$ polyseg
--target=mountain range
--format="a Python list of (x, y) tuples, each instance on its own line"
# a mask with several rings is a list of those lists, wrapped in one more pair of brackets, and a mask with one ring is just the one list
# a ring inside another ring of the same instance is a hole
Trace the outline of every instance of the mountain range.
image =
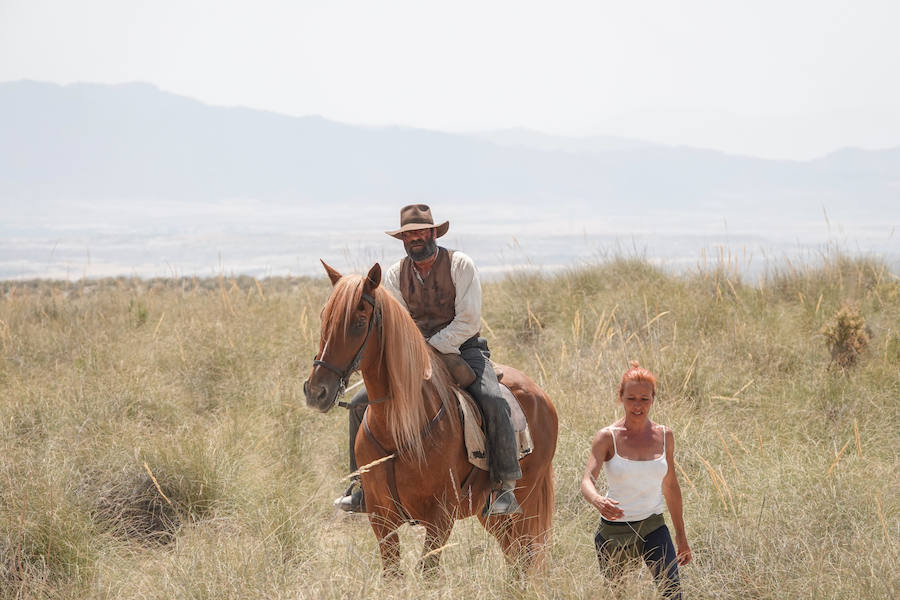
[(766, 213), (777, 219), (827, 215), (900, 220), (900, 147), (874, 151), (846, 148), (811, 161), (768, 160), (688, 147), (675, 147), (613, 137), (566, 138), (518, 129), (458, 134), (402, 127), (373, 127), (349, 125), (314, 116), (294, 117), (249, 108), (212, 106), (141, 83), (109, 85), (83, 83), (64, 85), (27, 81), (0, 83), (0, 204), (6, 212), (25, 205), (61, 210), (76, 203), (101, 202), (124, 206), (153, 201), (177, 202), (246, 200), (275, 205), (355, 207), (387, 202), (394, 206), (417, 201), (449, 201), (471, 206), (517, 207), (626, 212), (691, 211), (754, 215)]

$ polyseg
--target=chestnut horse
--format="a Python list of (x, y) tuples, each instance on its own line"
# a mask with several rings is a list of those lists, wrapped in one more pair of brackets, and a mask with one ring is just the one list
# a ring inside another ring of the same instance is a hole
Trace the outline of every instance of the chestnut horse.
[(304, 389), (308, 406), (327, 413), (335, 404), (353, 370), (360, 368), (370, 401), (366, 415), (355, 441), (355, 453), (362, 472), (361, 476), (370, 523), (377, 539), (385, 575), (400, 575), (399, 527), (406, 522), (425, 526), (425, 542), (419, 565), (427, 574), (435, 571), (455, 520), (477, 515), (486, 529), (497, 538), (508, 562), (516, 574), (524, 574), (541, 564), (550, 533), (554, 498), (552, 463), (557, 441), (558, 423), (556, 410), (544, 392), (522, 372), (503, 366), (503, 383), (516, 395), (530, 426), (534, 450), (520, 461), (523, 474), (514, 491), (523, 513), (482, 518), (481, 512), (491, 490), (488, 472), (472, 467), (467, 459), (455, 394), (456, 387), (441, 361), (433, 354), (407, 310), (381, 285), (381, 267), (376, 263), (366, 276), (354, 275), (343, 276), (323, 262), (334, 288), (323, 311), (319, 351)]

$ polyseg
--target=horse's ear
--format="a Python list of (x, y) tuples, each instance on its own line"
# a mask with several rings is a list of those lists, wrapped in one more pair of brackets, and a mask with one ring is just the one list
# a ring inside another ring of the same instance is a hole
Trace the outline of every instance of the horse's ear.
[(370, 293), (380, 285), (382, 276), (380, 264), (379, 263), (375, 263), (368, 273), (364, 285), (364, 290), (366, 293)]
[(321, 258), (320, 261), (325, 269), (331, 282), (333, 286), (341, 279), (342, 275), (337, 271), (326, 263)]

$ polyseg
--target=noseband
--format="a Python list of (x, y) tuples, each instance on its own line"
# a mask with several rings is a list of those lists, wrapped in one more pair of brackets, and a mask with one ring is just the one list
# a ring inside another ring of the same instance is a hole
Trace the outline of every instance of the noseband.
[(378, 324), (379, 332), (381, 328), (382, 316), (381, 307), (377, 305), (373, 296), (363, 293), (361, 299), (370, 304), (373, 308), (373, 314), (369, 322), (368, 328), (364, 340), (349, 365), (343, 370), (323, 360), (316, 358), (313, 362), (314, 367), (321, 366), (337, 374), (339, 378), (339, 386), (332, 405), (343, 395), (348, 383), (349, 378), (358, 368), (374, 325)]

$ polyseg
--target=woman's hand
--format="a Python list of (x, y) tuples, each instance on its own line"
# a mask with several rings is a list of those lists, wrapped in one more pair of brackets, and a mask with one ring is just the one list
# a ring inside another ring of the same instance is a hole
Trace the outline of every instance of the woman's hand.
[(597, 494), (590, 502), (600, 513), (602, 517), (608, 520), (616, 520), (622, 518), (624, 514), (623, 510), (618, 507), (619, 502), (613, 499)]
[(692, 559), (692, 552), (685, 538), (680, 537), (676, 537), (676, 541), (678, 564), (682, 566), (689, 564)]

